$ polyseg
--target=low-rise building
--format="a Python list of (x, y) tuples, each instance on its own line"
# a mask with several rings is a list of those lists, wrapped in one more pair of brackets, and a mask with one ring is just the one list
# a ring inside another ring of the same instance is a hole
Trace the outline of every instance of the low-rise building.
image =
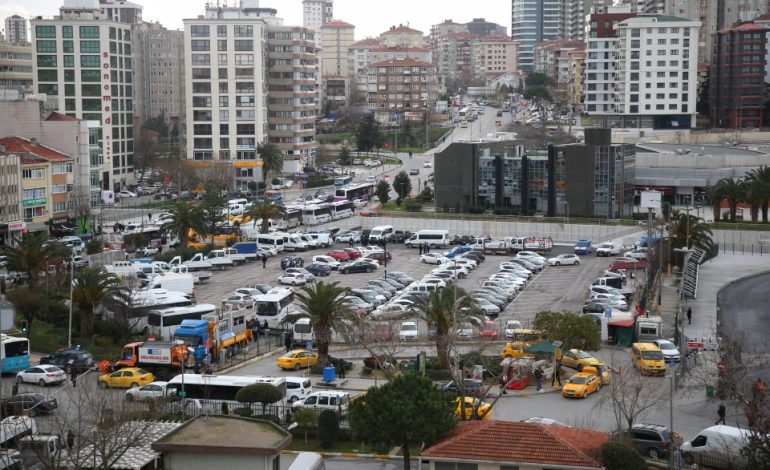
[(475, 78), (486, 81), (489, 77), (502, 73), (517, 71), (517, 65), (516, 61), (517, 53), (517, 44), (512, 41), (506, 36), (490, 36), (483, 38), (476, 42), (472, 43), (472, 67), (474, 71)]

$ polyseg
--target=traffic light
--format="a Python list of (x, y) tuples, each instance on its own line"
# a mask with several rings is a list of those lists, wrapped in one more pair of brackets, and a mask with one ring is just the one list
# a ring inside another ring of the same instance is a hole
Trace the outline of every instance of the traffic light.
[(19, 327), (21, 333), (25, 333), (26, 334), (28, 330), (28, 321), (26, 320), (20, 320)]

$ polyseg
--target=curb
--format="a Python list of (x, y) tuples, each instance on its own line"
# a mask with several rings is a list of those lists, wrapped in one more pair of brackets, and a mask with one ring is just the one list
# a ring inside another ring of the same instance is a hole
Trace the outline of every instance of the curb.
[[(367, 459), (390, 460), (403, 460), (403, 456), (383, 454), (364, 454), (349, 452), (315, 452), (325, 458), (332, 457), (355, 459), (360, 459), (364, 458)], [(297, 455), (301, 453), (301, 451), (283, 450), (280, 452), (284, 455)], [(410, 460), (416, 461), (419, 458), (411, 455)], [(306, 452), (312, 452), (311, 450)]]
[(231, 372), (235, 371), (243, 367), (250, 365), (259, 361), (265, 358), (270, 357), (274, 355), (285, 348), (281, 347), (260, 355), (247, 360), (224, 369), (217, 371), (217, 375), (224, 375)]

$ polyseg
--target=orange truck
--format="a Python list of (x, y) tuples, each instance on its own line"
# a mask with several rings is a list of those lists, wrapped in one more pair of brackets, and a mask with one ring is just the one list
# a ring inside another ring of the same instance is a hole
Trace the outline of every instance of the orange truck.
[(116, 370), (128, 367), (138, 367), (153, 373), (158, 380), (167, 380), (178, 373), (183, 373), (183, 366), (186, 360), (190, 360), (192, 355), (188, 353), (187, 346), (181, 341), (164, 342), (160, 341), (146, 341), (126, 344), (123, 348), (117, 361), (113, 364), (100, 364), (100, 368), (109, 368)]

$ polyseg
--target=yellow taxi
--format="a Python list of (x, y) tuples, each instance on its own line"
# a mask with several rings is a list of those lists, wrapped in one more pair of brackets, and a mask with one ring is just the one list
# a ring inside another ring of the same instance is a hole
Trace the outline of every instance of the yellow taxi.
[(575, 349), (571, 349), (563, 353), (561, 361), (563, 365), (581, 371), (584, 366), (595, 365), (603, 365), (603, 362), (595, 358), (583, 350)]
[(505, 343), (501, 356), (505, 358), (506, 357), (516, 358), (520, 357), (524, 355), (524, 349), (528, 346), (528, 343), (517, 341)]
[(563, 387), (562, 392), (562, 396), (569, 398), (586, 398), (591, 393), (598, 391), (602, 385), (596, 375), (580, 372), (572, 376)]
[[(489, 420), (492, 414), (491, 405), (474, 397), (463, 397), (464, 403), (464, 411), (463, 409), (463, 405), (460, 397), (455, 399), (456, 405), (455, 414), (457, 419), (466, 421), (473, 420)], [(464, 418), (463, 415), (463, 410), (464, 412)]]
[(286, 353), (277, 359), (276, 364), (279, 368), (286, 370), (295, 369), (293, 370), (298, 370), (316, 365), (318, 361), (318, 355), (311, 351), (307, 351), (303, 349), (298, 349)]
[(601, 379), (602, 385), (606, 385), (610, 384), (611, 380), (609, 369), (609, 367), (603, 364), (596, 365), (584, 366), (581, 372), (587, 373), (595, 375)]
[(99, 386), (105, 388), (127, 388), (140, 387), (156, 380), (153, 374), (141, 368), (130, 367), (106, 374), (100, 376), (98, 382)]

